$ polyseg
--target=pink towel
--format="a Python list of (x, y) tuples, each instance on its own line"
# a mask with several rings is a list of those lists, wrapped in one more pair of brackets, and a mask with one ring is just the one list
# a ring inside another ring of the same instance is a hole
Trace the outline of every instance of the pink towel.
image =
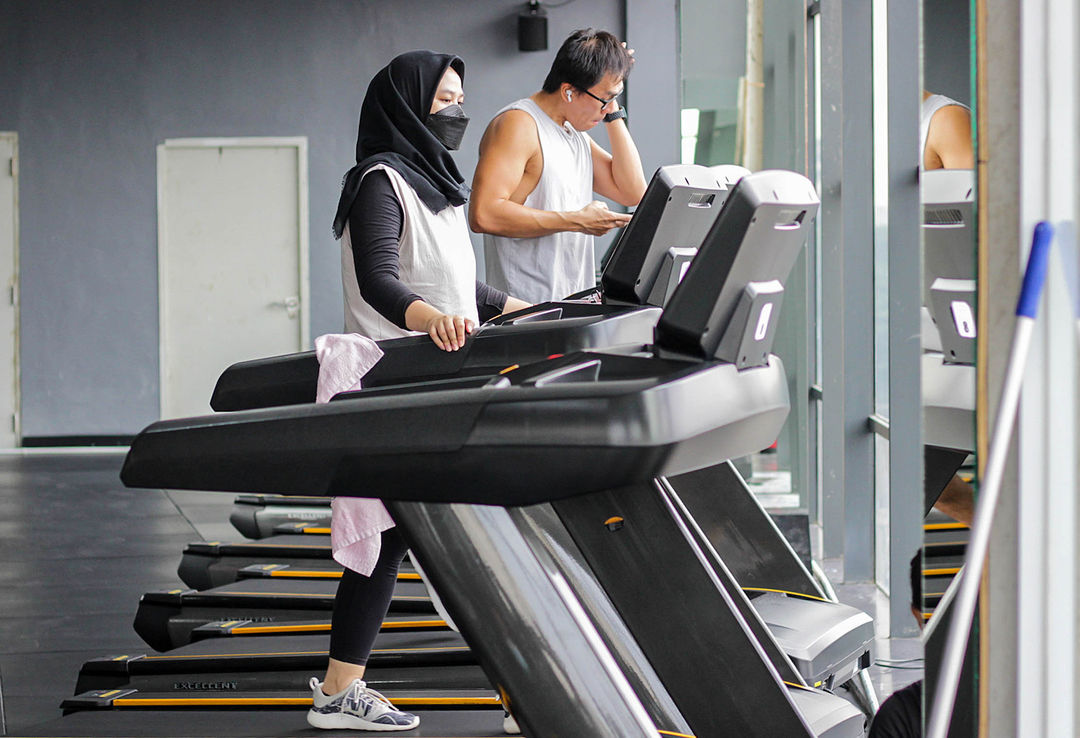
[[(381, 546), (381, 532), (396, 525), (380, 500), (350, 497), (342, 497), (332, 500), (331, 543), (333, 558), (339, 563), (366, 576), (370, 575), (378, 559)], [(357, 334), (326, 334), (315, 339), (315, 348), (320, 367), (316, 402), (327, 403), (335, 394), (361, 388), (361, 379), (382, 356), (383, 352), (372, 339)]]

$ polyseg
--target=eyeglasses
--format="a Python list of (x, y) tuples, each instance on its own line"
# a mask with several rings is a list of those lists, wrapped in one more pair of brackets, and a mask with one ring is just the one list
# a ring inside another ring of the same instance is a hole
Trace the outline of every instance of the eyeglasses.
[(607, 99), (602, 98), (596, 95), (585, 89), (577, 88), (582, 92), (595, 100), (601, 104), (602, 109), (606, 107), (611, 103), (617, 99), (618, 95), (612, 97)]

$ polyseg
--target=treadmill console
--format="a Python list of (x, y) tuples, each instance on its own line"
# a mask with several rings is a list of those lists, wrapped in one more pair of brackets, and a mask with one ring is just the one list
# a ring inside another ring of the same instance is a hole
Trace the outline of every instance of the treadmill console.
[[(691, 164), (663, 166), (656, 171), (630, 222), (619, 236), (604, 267), (600, 282), (605, 301), (663, 306), (682, 273), (682, 264), (688, 262), (720, 212), (731, 184), (748, 171), (739, 167), (710, 168)], [(656, 289), (658, 279), (664, 288)], [(672, 260), (678, 262), (673, 271)]]
[(718, 358), (742, 369), (767, 364), (778, 317), (783, 284), (807, 238), (820, 203), (812, 183), (802, 175), (791, 171), (769, 170), (743, 176), (732, 189), (720, 213), (699, 248), (698, 254), (667, 304), (655, 330), (655, 344), (661, 350), (702, 359)]

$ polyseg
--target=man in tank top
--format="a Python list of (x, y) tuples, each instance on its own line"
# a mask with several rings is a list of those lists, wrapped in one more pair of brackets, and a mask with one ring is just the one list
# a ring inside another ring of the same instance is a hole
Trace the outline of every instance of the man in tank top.
[[(626, 114), (617, 101), (633, 62), (632, 53), (610, 33), (588, 29), (573, 32), (560, 48), (541, 90), (500, 110), (483, 135), (469, 208), (471, 230), (484, 234), (487, 283), (531, 303), (562, 298), (595, 285), (594, 237), (626, 224), (630, 215), (610, 211), (593, 193), (628, 207), (637, 205), (647, 186), (637, 149), (626, 126)], [(584, 132), (604, 122), (613, 151), (607, 153)]]

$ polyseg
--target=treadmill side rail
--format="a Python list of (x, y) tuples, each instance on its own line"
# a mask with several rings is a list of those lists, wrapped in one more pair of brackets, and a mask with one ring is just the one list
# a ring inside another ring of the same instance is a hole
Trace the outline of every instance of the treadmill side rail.
[(769, 366), (739, 372), (733, 365), (714, 362), (670, 368), (658, 376), (524, 387), (486, 388), (372, 397), (326, 404), (257, 410), (154, 423), (137, 436), (126, 459), (121, 478), (129, 486), (246, 492), (250, 491), (374, 497), (404, 500), (521, 506), (643, 481), (658, 475), (691, 470), (766, 447), (776, 438), (789, 409), (786, 379), (780, 359), (771, 356)]

